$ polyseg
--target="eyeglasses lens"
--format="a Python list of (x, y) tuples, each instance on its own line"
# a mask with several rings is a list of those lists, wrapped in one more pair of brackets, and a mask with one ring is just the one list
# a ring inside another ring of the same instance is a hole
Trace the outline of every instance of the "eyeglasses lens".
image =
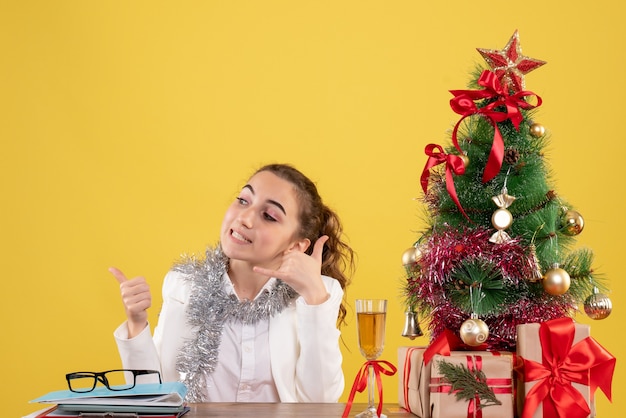
[(113, 390), (123, 390), (130, 389), (134, 384), (133, 373), (129, 372), (125, 372), (120, 370), (106, 372), (104, 376), (108, 383), (109, 388)]
[(92, 390), (95, 385), (96, 378), (94, 374), (86, 373), (73, 373), (68, 380), (71, 390), (77, 392), (88, 392)]

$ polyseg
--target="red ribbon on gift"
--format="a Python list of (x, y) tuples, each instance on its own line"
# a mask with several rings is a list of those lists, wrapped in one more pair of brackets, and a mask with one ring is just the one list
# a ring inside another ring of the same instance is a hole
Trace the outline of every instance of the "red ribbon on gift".
[[(453, 90), (449, 91), (456, 97), (450, 100), (451, 109), (462, 116), (455, 126), (452, 135), (452, 141), (459, 152), (463, 153), (458, 143), (457, 133), (461, 123), (466, 117), (477, 114), (486, 117), (494, 128), (494, 134), (492, 146), (484, 172), (482, 181), (486, 182), (492, 179), (497, 175), (501, 168), (504, 155), (504, 142), (497, 123), (510, 119), (517, 131), (523, 118), (520, 109), (530, 109), (540, 106), (542, 102), (541, 98), (532, 92), (528, 91), (522, 91), (510, 96), (506, 84), (502, 85), (495, 73), (485, 69), (481, 75), (477, 83), (485, 89), (481, 90)], [(496, 99), (482, 108), (478, 108), (474, 101), (484, 99)], [(524, 100), (528, 96), (534, 96), (538, 102), (535, 106)], [(502, 106), (506, 111), (499, 110)]]
[(459, 175), (465, 173), (465, 168), (463, 160), (460, 156), (451, 154), (446, 154), (440, 145), (432, 144), (428, 144), (425, 148), (425, 154), (429, 156), (422, 173), (421, 178), (421, 183), (424, 193), (426, 193), (430, 174), (430, 169), (440, 164), (446, 163), (446, 188), (452, 199), (463, 215), (468, 219), (469, 218), (463, 209), (460, 203), (456, 192), (452, 175), (453, 173)]
[(412, 368), (411, 356), (414, 351), (421, 348), (419, 347), (409, 347), (406, 353), (406, 358), (404, 367), (403, 372), (403, 392), (405, 409), (409, 412), (413, 413), (412, 412), (409, 401), (409, 384), (408, 382)]
[[(381, 373), (389, 376), (393, 376), (397, 372), (397, 368), (389, 362), (384, 360), (369, 360), (363, 364), (358, 373), (353, 384), (346, 406), (342, 415), (342, 418), (347, 418), (353, 403), (356, 392), (362, 392), (366, 389), (368, 381), (370, 366), (371, 366), (375, 374), (378, 391), (379, 403), (377, 409), (377, 415), (380, 416), (382, 411), (383, 401), (383, 395)], [(387, 370), (384, 366), (387, 366)]]
[(603, 391), (609, 400), (611, 400), (611, 385), (616, 359), (590, 336), (572, 346), (575, 333), (575, 322), (570, 318), (560, 318), (541, 323), (539, 333), (542, 350), (542, 363), (524, 359), (524, 382), (537, 382), (528, 392), (525, 399), (522, 418), (531, 418), (538, 407), (543, 403), (543, 418), (584, 418), (590, 414), (590, 409), (581, 393), (572, 386), (572, 381), (589, 386), (592, 397), (598, 387)]
[[(512, 379), (508, 378), (486, 378), (486, 384), (490, 387), (494, 394), (509, 394), (513, 393), (512, 384)], [(480, 396), (475, 393), (475, 397), (469, 401), (468, 405), (467, 418), (482, 418), (482, 409), (479, 407), (480, 403)], [(452, 387), (444, 378), (431, 378), (431, 385), (435, 384), (441, 386), (431, 386), (431, 392), (438, 393), (452, 393)], [(482, 357), (480, 356), (467, 355), (466, 358), (468, 369), (482, 370)]]

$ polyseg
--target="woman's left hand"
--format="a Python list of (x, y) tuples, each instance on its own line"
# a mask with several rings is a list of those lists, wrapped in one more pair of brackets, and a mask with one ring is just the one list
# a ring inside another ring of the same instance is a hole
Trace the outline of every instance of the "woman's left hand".
[(318, 305), (328, 300), (329, 294), (321, 277), (321, 270), (323, 247), (329, 236), (323, 235), (315, 242), (311, 255), (295, 250), (285, 252), (281, 265), (277, 270), (266, 269), (261, 267), (254, 267), (254, 271), (261, 274), (280, 279), (289, 285), (299, 294), (303, 297), (307, 304), (312, 305)]

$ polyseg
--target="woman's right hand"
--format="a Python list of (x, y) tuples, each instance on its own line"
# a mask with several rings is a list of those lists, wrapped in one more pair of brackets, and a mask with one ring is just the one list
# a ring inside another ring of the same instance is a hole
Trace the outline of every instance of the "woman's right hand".
[(131, 279), (127, 279), (124, 273), (115, 267), (110, 267), (109, 272), (119, 281), (121, 295), (128, 321), (128, 329), (129, 333), (128, 338), (132, 338), (139, 334), (148, 324), (148, 315), (147, 310), (151, 305), (151, 295), (149, 285), (144, 277), (136, 277)]

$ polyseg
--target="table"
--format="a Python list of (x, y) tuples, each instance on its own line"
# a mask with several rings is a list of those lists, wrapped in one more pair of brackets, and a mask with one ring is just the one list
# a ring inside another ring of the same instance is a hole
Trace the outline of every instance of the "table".
[[(345, 408), (345, 403), (202, 403), (198, 404), (190, 404), (191, 409), (183, 418), (229, 417), (281, 418), (305, 417), (307, 418), (341, 418), (343, 412)], [(396, 404), (384, 405), (383, 406), (383, 413), (389, 417), (398, 417), (408, 418), (416, 417)], [(352, 405), (349, 416), (352, 417), (366, 409), (366, 404), (355, 404)]]

